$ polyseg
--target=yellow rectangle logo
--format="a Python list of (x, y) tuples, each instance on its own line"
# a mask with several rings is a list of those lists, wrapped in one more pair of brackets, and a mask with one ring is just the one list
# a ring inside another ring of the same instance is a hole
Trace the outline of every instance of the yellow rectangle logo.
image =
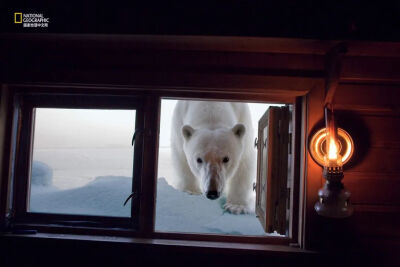
[(15, 24), (22, 23), (22, 13), (14, 13), (14, 22)]

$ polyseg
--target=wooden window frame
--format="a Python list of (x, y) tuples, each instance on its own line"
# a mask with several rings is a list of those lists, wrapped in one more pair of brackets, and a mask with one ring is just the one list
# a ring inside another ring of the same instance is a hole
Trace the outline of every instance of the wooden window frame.
[[(108, 110), (117, 109), (128, 109), (136, 111), (135, 130), (143, 129), (143, 110), (141, 98), (137, 96), (123, 96), (90, 94), (57, 94), (35, 93), (22, 93), (16, 95), (14, 99), (14, 125), (15, 151), (14, 172), (12, 184), (12, 194), (11, 209), (13, 214), (11, 223), (16, 227), (20, 225), (35, 228), (35, 225), (56, 225), (70, 227), (89, 227), (102, 228), (106, 229), (111, 227), (124, 229), (128, 231), (135, 231), (138, 227), (138, 223), (140, 202), (140, 198), (136, 197), (130, 199), (136, 204), (131, 205), (131, 217), (121, 217), (89, 215), (30, 212), (27, 211), (27, 204), (29, 200), (29, 182), (31, 167), (33, 147), (34, 121), (34, 108), (65, 108), (88, 109), (104, 109)], [(132, 191), (136, 192), (137, 188), (140, 188), (142, 163), (143, 143), (143, 139), (139, 133), (135, 139), (133, 166)]]
[[(16, 214), (16, 220), (11, 220), (11, 225), (20, 229), (35, 229), (40, 232), (70, 234), (82, 234), (128, 236), (140, 238), (163, 239), (187, 241), (191, 240), (213, 242), (289, 245), (300, 247), (302, 234), (300, 227), (300, 214), (303, 209), (300, 192), (301, 166), (304, 162), (301, 152), (302, 123), (304, 110), (304, 95), (287, 91), (272, 92), (268, 91), (261, 92), (229, 91), (223, 91), (218, 89), (193, 87), (189, 88), (165, 88), (160, 86), (148, 88), (138, 87), (70, 85), (41, 85), (35, 84), (29, 85), (21, 84), (7, 85), (16, 95), (23, 94), (58, 96), (78, 95), (85, 96), (82, 100), (98, 97), (119, 98), (130, 97), (142, 100), (143, 124), (144, 131), (140, 139), (142, 146), (141, 171), (139, 184), (141, 189), (138, 200), (140, 207), (134, 222), (128, 225), (123, 222), (105, 217), (96, 216), (100, 221), (105, 220), (106, 224), (91, 225), (78, 223), (74, 225), (62, 223), (54, 223), (54, 218), (71, 220), (78, 219), (93, 219), (93, 215), (88, 217), (71, 215), (50, 215), (28, 216), (19, 210)], [(293, 189), (291, 195), (291, 212), (289, 226), (289, 235), (285, 237), (257, 236), (235, 236), (211, 234), (160, 232), (155, 232), (155, 214), (158, 160), (158, 137), (160, 121), (160, 107), (162, 98), (178, 99), (236, 101), (276, 103), (292, 104), (294, 109), (293, 115), (292, 156), (293, 172)], [(18, 121), (14, 122), (13, 137), (17, 138), (12, 142), (18, 146), (25, 145), (23, 139), (30, 140), (32, 130), (26, 127), (16, 128), (22, 117), (18, 116)], [(20, 173), (27, 175), (27, 159), (18, 160), (18, 152), (15, 162), (15, 176)], [(16, 197), (27, 192), (26, 190), (13, 195), (14, 203), (21, 206), (21, 200)], [(91, 103), (91, 107), (101, 107), (95, 103)], [(32, 125), (30, 121), (21, 124)], [(85, 104), (77, 107), (89, 107)], [(29, 117), (29, 113), (22, 115)], [(22, 165), (22, 169), (17, 168)]]
[[(292, 140), (290, 140), (291, 132), (289, 133), (290, 125), (293, 120), (290, 116), (294, 108), (284, 107), (270, 107), (260, 119), (258, 123), (257, 146), (257, 162), (256, 203), (255, 211), (265, 231), (269, 233), (276, 231), (281, 234), (288, 232), (289, 225), (287, 222), (287, 210), (291, 203), (291, 197), (290, 192), (293, 188), (293, 173), (289, 171), (288, 165), (293, 166), (292, 158), (293, 150)], [(265, 208), (261, 203), (265, 198)], [(264, 185), (268, 185), (265, 192)], [(265, 136), (265, 129), (268, 129)]]

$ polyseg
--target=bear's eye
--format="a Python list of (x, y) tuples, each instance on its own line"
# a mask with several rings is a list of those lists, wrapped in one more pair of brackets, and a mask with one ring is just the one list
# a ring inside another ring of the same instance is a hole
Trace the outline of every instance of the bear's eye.
[(197, 162), (200, 163), (204, 162), (203, 161), (201, 158), (197, 158)]
[(223, 163), (225, 163), (229, 162), (229, 157), (224, 157), (223, 159)]

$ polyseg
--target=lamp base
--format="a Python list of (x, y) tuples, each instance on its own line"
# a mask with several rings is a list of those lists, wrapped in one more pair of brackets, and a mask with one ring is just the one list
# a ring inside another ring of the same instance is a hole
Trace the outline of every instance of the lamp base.
[(353, 212), (353, 208), (349, 202), (350, 192), (344, 188), (343, 184), (339, 181), (331, 182), (327, 181), (322, 189), (320, 189), (318, 194), (319, 198), (319, 202), (315, 204), (314, 208), (319, 215), (327, 217), (336, 218), (343, 218), (351, 216)]

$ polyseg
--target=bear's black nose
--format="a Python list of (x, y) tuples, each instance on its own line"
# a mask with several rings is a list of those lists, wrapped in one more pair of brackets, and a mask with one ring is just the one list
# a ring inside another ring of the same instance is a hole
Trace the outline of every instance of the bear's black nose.
[(217, 191), (208, 191), (206, 195), (207, 197), (208, 198), (213, 200), (218, 198), (219, 196), (219, 192)]

